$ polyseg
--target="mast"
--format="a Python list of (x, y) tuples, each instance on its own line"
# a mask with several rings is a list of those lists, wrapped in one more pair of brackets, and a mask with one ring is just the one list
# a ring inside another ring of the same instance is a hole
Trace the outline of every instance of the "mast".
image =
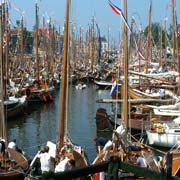
[[(128, 113), (128, 36), (127, 27), (125, 23), (124, 24), (124, 82), (123, 86), (124, 88), (123, 95), (124, 99), (123, 110), (123, 114), (124, 122), (126, 126), (127, 130), (129, 130)], [(127, 18), (127, 0), (124, 0), (124, 16), (126, 20)]]
[(146, 47), (146, 59), (145, 57), (146, 61), (145, 68), (145, 72), (147, 75), (148, 70), (148, 66), (149, 52), (149, 48), (151, 44), (150, 42), (151, 40), (151, 18), (152, 4), (152, 0), (151, 2), (149, 11), (148, 26), (148, 35)]
[(92, 47), (91, 52), (91, 71), (93, 72), (95, 60), (95, 38), (94, 23), (94, 17), (93, 15), (92, 21), (92, 25), (91, 34), (92, 42), (91, 42), (92, 44), (91, 49)]
[[(165, 63), (166, 61), (166, 54), (167, 42), (167, 38), (166, 25), (166, 17), (165, 15), (164, 26), (164, 34), (165, 32), (164, 39), (164, 45), (165, 49), (164, 50), (164, 54), (163, 52)], [(166, 7), (166, 11), (167, 13), (167, 9)]]
[(174, 71), (176, 67), (175, 55), (175, 51), (176, 47), (175, 42), (175, 20), (174, 5), (174, 0), (172, 0), (172, 38), (173, 48), (173, 52), (172, 61), (174, 65)]
[(66, 100), (67, 92), (66, 94), (67, 82), (67, 74), (68, 56), (68, 46), (69, 28), (69, 18), (70, 4), (70, 0), (66, 0), (66, 18), (64, 36), (64, 51), (63, 62), (64, 62), (62, 74), (62, 78), (61, 95), (60, 110), (61, 114), (60, 119), (60, 143), (59, 148), (61, 149), (63, 147), (64, 143), (64, 137), (65, 133), (64, 131), (65, 127), (66, 111)]
[(24, 43), (23, 32), (23, 28), (24, 30), (23, 23), (23, 17), (22, 15), (21, 24), (21, 60), (24, 64), (25, 63), (23, 59), (24, 59), (24, 44), (23, 41)]
[(39, 26), (38, 19), (38, 7), (36, 2), (35, 9), (36, 23), (35, 41), (36, 53), (36, 78), (39, 82), (39, 62), (38, 47), (38, 28), (39, 30), (38, 24)]
[(4, 85), (3, 76), (3, 52), (2, 47), (3, 49), (2, 38), (3, 40), (2, 35), (2, 5), (0, 5), (0, 101), (1, 99), (0, 105), (1, 109), (0, 107), (0, 122), (1, 120), (0, 125), (0, 136), (7, 141), (6, 132), (5, 120), (4, 109), (4, 88), (3, 83)]
[(100, 64), (101, 56), (101, 40), (100, 29), (97, 22), (96, 21), (96, 25), (98, 34), (98, 44), (99, 42), (98, 51), (98, 64)]
[(160, 65), (161, 67), (163, 63), (162, 56), (162, 22), (160, 25)]
[(8, 47), (9, 41), (9, 30), (10, 28), (8, 18), (9, 18), (8, 7), (4, 5), (4, 13), (3, 18), (4, 16), (3, 22), (4, 20), (3, 24), (4, 22), (4, 40), (2, 41), (5, 41), (5, 47), (3, 47), (5, 52), (4, 53), (3, 58), (4, 56), (5, 62), (3, 66), (6, 68), (2, 71), (4, 71), (5, 78), (4, 83), (4, 96), (7, 97), (7, 86), (9, 78), (9, 45)]

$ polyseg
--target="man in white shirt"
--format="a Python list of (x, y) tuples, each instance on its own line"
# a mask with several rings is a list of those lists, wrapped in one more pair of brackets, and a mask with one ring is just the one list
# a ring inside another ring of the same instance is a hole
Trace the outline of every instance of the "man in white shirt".
[(12, 139), (14, 140), (10, 142), (9, 141), (8, 148), (16, 150), (16, 139)]
[(52, 163), (52, 158), (48, 152), (49, 151), (49, 147), (47, 146), (45, 146), (44, 151), (44, 152), (39, 154), (38, 157), (40, 158), (41, 168), (42, 173), (43, 173), (47, 172), (52, 171), (53, 166)]

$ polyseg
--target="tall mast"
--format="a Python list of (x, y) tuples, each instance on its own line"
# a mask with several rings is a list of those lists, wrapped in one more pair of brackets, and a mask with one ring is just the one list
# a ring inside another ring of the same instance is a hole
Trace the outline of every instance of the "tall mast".
[(151, 44), (150, 40), (151, 42), (151, 19), (152, 5), (152, 0), (151, 2), (149, 11), (148, 26), (148, 35), (146, 47), (146, 58), (145, 71), (146, 75), (148, 71), (148, 65), (149, 53), (149, 49)]
[(174, 5), (174, 0), (172, 0), (172, 36), (173, 50), (173, 54), (172, 58), (174, 66), (174, 70), (176, 68), (175, 53), (176, 46), (175, 43), (175, 20)]
[(6, 132), (5, 120), (4, 111), (4, 88), (3, 83), (4, 85), (3, 74), (3, 52), (2, 47), (3, 49), (2, 38), (3, 40), (2, 35), (2, 7), (0, 4), (0, 101), (1, 99), (0, 104), (0, 122), (1, 120), (0, 125), (0, 136), (7, 141)]
[(23, 23), (23, 17), (22, 15), (21, 24), (21, 60), (24, 64), (25, 63), (23, 59), (24, 59), (24, 44), (23, 41), (24, 43), (23, 32), (23, 28), (24, 30)]
[(69, 26), (69, 18), (70, 4), (70, 0), (66, 0), (66, 18), (64, 36), (64, 49), (63, 64), (62, 79), (61, 94), (60, 109), (61, 107), (60, 126), (60, 143), (59, 148), (62, 148), (64, 144), (64, 137), (65, 133), (64, 131), (65, 127), (66, 111), (66, 98), (67, 94), (66, 90), (67, 86), (67, 73), (68, 55), (68, 50)]
[(162, 57), (162, 22), (160, 25), (160, 64), (162, 67), (162, 60), (163, 62)]
[(6, 44), (4, 48), (5, 52), (4, 54), (5, 60), (5, 67), (4, 65), (5, 69), (4, 72), (6, 79), (5, 77), (4, 83), (5, 81), (4, 86), (4, 96), (7, 97), (7, 86), (9, 78), (9, 45), (8, 47), (9, 41), (9, 27), (10, 29), (9, 25), (8, 16), (9, 16), (8, 11), (8, 7), (6, 6), (4, 6), (4, 29), (5, 39), (4, 39), (6, 43), (4, 44)]
[[(124, 88), (123, 95), (124, 99), (123, 110), (123, 114), (124, 122), (127, 128), (127, 130), (129, 129), (128, 114), (128, 36), (127, 27), (125, 23), (124, 24), (124, 82), (123, 86)], [(127, 18), (127, 0), (124, 0), (124, 16), (126, 20)]]
[(36, 78), (39, 82), (39, 62), (38, 47), (38, 31), (39, 27), (37, 26), (39, 26), (38, 17), (38, 7), (36, 2), (35, 9), (36, 23), (36, 31), (35, 40), (36, 54)]

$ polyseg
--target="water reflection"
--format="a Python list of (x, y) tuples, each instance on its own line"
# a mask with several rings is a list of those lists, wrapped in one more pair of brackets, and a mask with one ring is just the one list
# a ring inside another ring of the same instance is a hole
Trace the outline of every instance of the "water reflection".
[[(40, 105), (36, 104), (29, 107), (30, 113), (25, 116), (14, 119), (9, 120), (7, 124), (8, 134), (9, 140), (16, 138), (19, 146), (26, 152), (28, 156), (33, 157), (37, 152), (40, 146), (45, 144), (49, 140), (56, 142), (59, 138), (59, 91), (57, 93), (55, 101), (49, 104)], [(96, 154), (95, 147), (92, 139), (96, 134), (95, 115), (98, 107), (102, 107), (110, 109), (110, 105), (104, 104), (100, 104), (96, 103), (96, 100), (102, 98), (109, 98), (109, 90), (105, 91), (100, 90), (96, 90), (97, 86), (89, 84), (86, 89), (81, 90), (77, 90), (72, 86), (70, 86), (69, 91), (69, 101), (68, 120), (67, 125), (68, 129), (68, 133), (72, 140), (74, 142), (81, 145), (85, 148), (91, 162), (93, 160)]]

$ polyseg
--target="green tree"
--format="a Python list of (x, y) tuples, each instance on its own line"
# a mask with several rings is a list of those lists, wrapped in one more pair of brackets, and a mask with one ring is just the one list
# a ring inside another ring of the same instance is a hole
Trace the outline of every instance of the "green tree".
[[(164, 49), (165, 41), (165, 32), (163, 28), (160, 23), (152, 23), (151, 26), (151, 37), (152, 37), (155, 44), (159, 47), (161, 43), (161, 32), (162, 34), (162, 45)], [(145, 29), (144, 34), (146, 38), (148, 34), (148, 25)], [(162, 33), (161, 31), (162, 29)]]

